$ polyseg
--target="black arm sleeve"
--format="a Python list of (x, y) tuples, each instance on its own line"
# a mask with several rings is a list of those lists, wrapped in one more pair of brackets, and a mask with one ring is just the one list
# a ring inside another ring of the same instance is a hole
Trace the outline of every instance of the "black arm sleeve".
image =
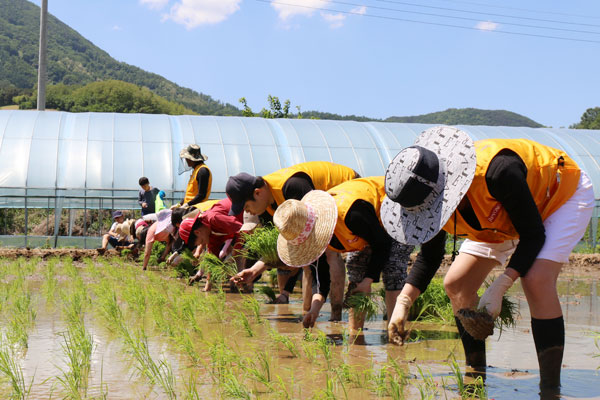
[(419, 289), (422, 294), (425, 291), (431, 280), (439, 268), (443, 259), (445, 252), (446, 236), (446, 232), (442, 230), (433, 238), (429, 241), (421, 245), (421, 249), (408, 275), (406, 282)]
[(289, 277), (283, 289), (289, 293), (293, 293), (293, 291), (300, 276), (302, 276), (302, 269), (300, 268), (297, 272), (296, 274), (289, 276)]
[(138, 193), (138, 202), (141, 207), (144, 201), (144, 197), (142, 192), (141, 189)]
[(323, 296), (325, 301), (329, 293), (331, 281), (328, 262), (325, 253), (315, 263), (311, 264), (312, 280), (312, 290), (313, 294), (319, 294)]
[(357, 200), (352, 205), (346, 214), (345, 221), (347, 227), (354, 234), (367, 241), (372, 251), (371, 258), (365, 274), (365, 278), (371, 278), (374, 282), (378, 282), (382, 270), (385, 262), (389, 256), (392, 240), (379, 222), (379, 219), (372, 204), (362, 200)]
[(283, 196), (286, 200), (290, 199), (301, 200), (304, 195), (311, 191), (315, 189), (313, 183), (311, 179), (307, 174), (303, 173), (297, 173), (288, 179), (283, 186), (282, 191)]
[(490, 161), (486, 175), (486, 181), (490, 194), (501, 203), (508, 214), (519, 236), (519, 243), (507, 266), (516, 270), (521, 276), (525, 276), (535, 260), (545, 241), (545, 229), (542, 220), (526, 180), (527, 176), (527, 169), (524, 163), (517, 154), (509, 150), (503, 150)]
[(191, 206), (201, 202), (205, 198), (207, 193), (210, 176), (210, 171), (206, 168), (200, 168), (196, 177), (198, 185), (198, 194), (191, 200), (187, 204)]

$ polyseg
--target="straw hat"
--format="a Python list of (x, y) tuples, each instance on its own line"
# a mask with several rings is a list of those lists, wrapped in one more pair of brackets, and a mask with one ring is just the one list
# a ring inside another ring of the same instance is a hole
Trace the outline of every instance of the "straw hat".
[(404, 149), (392, 160), (387, 169), (385, 177), (385, 189), (387, 195), (381, 206), (381, 218), (384, 227), (390, 236), (401, 243), (413, 245), (428, 242), (443, 228), (468, 190), (474, 177), (476, 165), (476, 155), (473, 141), (466, 132), (453, 127), (440, 126), (427, 129), (417, 139), (414, 145)]
[(313, 190), (306, 194), (301, 201), (290, 199), (278, 206), (272, 220), (280, 233), (277, 242), (277, 250), (280, 258), (286, 265), (297, 267), (308, 265), (320, 257), (324, 252), (332, 237), (337, 220), (337, 206), (332, 196), (323, 191)]
[(202, 154), (200, 146), (196, 145), (197, 144), (193, 144), (188, 146), (180, 151), (180, 158), (188, 159), (192, 161), (205, 161), (209, 158), (207, 156)]
[(135, 225), (135, 220), (133, 219), (128, 219), (122, 223), (118, 224), (115, 228), (116, 233), (123, 238), (125, 238), (130, 235), (132, 235), (131, 231), (131, 227)]

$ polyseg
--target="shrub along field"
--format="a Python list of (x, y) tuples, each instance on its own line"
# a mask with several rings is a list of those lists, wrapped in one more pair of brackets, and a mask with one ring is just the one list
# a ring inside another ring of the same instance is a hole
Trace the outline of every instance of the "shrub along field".
[[(221, 290), (206, 293), (160, 271), (141, 272), (139, 266), (121, 257), (74, 260), (54, 257), (46, 260), (35, 258), (0, 259), (0, 387), (1, 398), (184, 398), (271, 398), (276, 399), (307, 398), (324, 399), (380, 396), (395, 399), (410, 397), (428, 398), (438, 396), (459, 397), (463, 391), (485, 398), (485, 390), (482, 384), (466, 385), (451, 352), (461, 347), (452, 346), (442, 362), (447, 373), (434, 379), (426, 364), (414, 365), (405, 361), (405, 354), (396, 348), (385, 357), (369, 357), (365, 346), (356, 345), (357, 338), (349, 335), (344, 324), (330, 324), (330, 334), (318, 329), (303, 330), (297, 322), (299, 315), (281, 319), (271, 312), (278, 307), (264, 304), (262, 295), (227, 294)], [(381, 344), (385, 355), (391, 346)]]

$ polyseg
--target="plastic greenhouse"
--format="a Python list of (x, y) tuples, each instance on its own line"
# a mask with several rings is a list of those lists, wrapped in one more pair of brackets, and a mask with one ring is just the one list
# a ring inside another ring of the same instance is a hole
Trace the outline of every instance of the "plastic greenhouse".
[[(223, 198), (227, 177), (245, 171), (259, 176), (303, 161), (326, 160), (352, 167), (363, 176), (384, 175), (387, 164), (401, 149), (412, 144), (418, 134), (433, 125), (346, 121), (199, 116), (177, 116), (134, 114), (50, 112), (3, 110), (0, 115), (0, 240), (4, 245), (31, 246), (46, 244), (53, 246), (72, 245), (90, 247), (98, 245), (98, 236), (109, 228), (105, 222), (113, 209), (137, 210), (138, 178), (147, 175), (152, 185), (166, 191), (169, 202), (180, 201), (190, 173), (178, 174), (179, 150), (188, 144), (197, 143), (208, 157), (207, 164), (213, 173), (212, 198)], [(528, 138), (553, 147), (564, 149), (589, 175), (594, 182), (596, 199), (600, 199), (600, 131), (562, 129), (474, 126), (459, 126), (476, 140), (487, 138)], [(19, 234), (6, 231), (7, 213), (12, 209), (25, 210)], [(30, 221), (32, 212), (46, 209), (43, 221)], [(592, 226), (595, 239), (599, 204), (597, 200)], [(74, 228), (82, 218), (79, 229)]]

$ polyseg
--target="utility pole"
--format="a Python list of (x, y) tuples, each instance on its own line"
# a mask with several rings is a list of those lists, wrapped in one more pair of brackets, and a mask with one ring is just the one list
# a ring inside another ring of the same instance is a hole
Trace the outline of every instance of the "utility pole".
[(40, 28), (39, 51), (38, 79), (37, 110), (45, 110), (46, 101), (47, 61), (47, 20), (48, 0), (41, 0)]

